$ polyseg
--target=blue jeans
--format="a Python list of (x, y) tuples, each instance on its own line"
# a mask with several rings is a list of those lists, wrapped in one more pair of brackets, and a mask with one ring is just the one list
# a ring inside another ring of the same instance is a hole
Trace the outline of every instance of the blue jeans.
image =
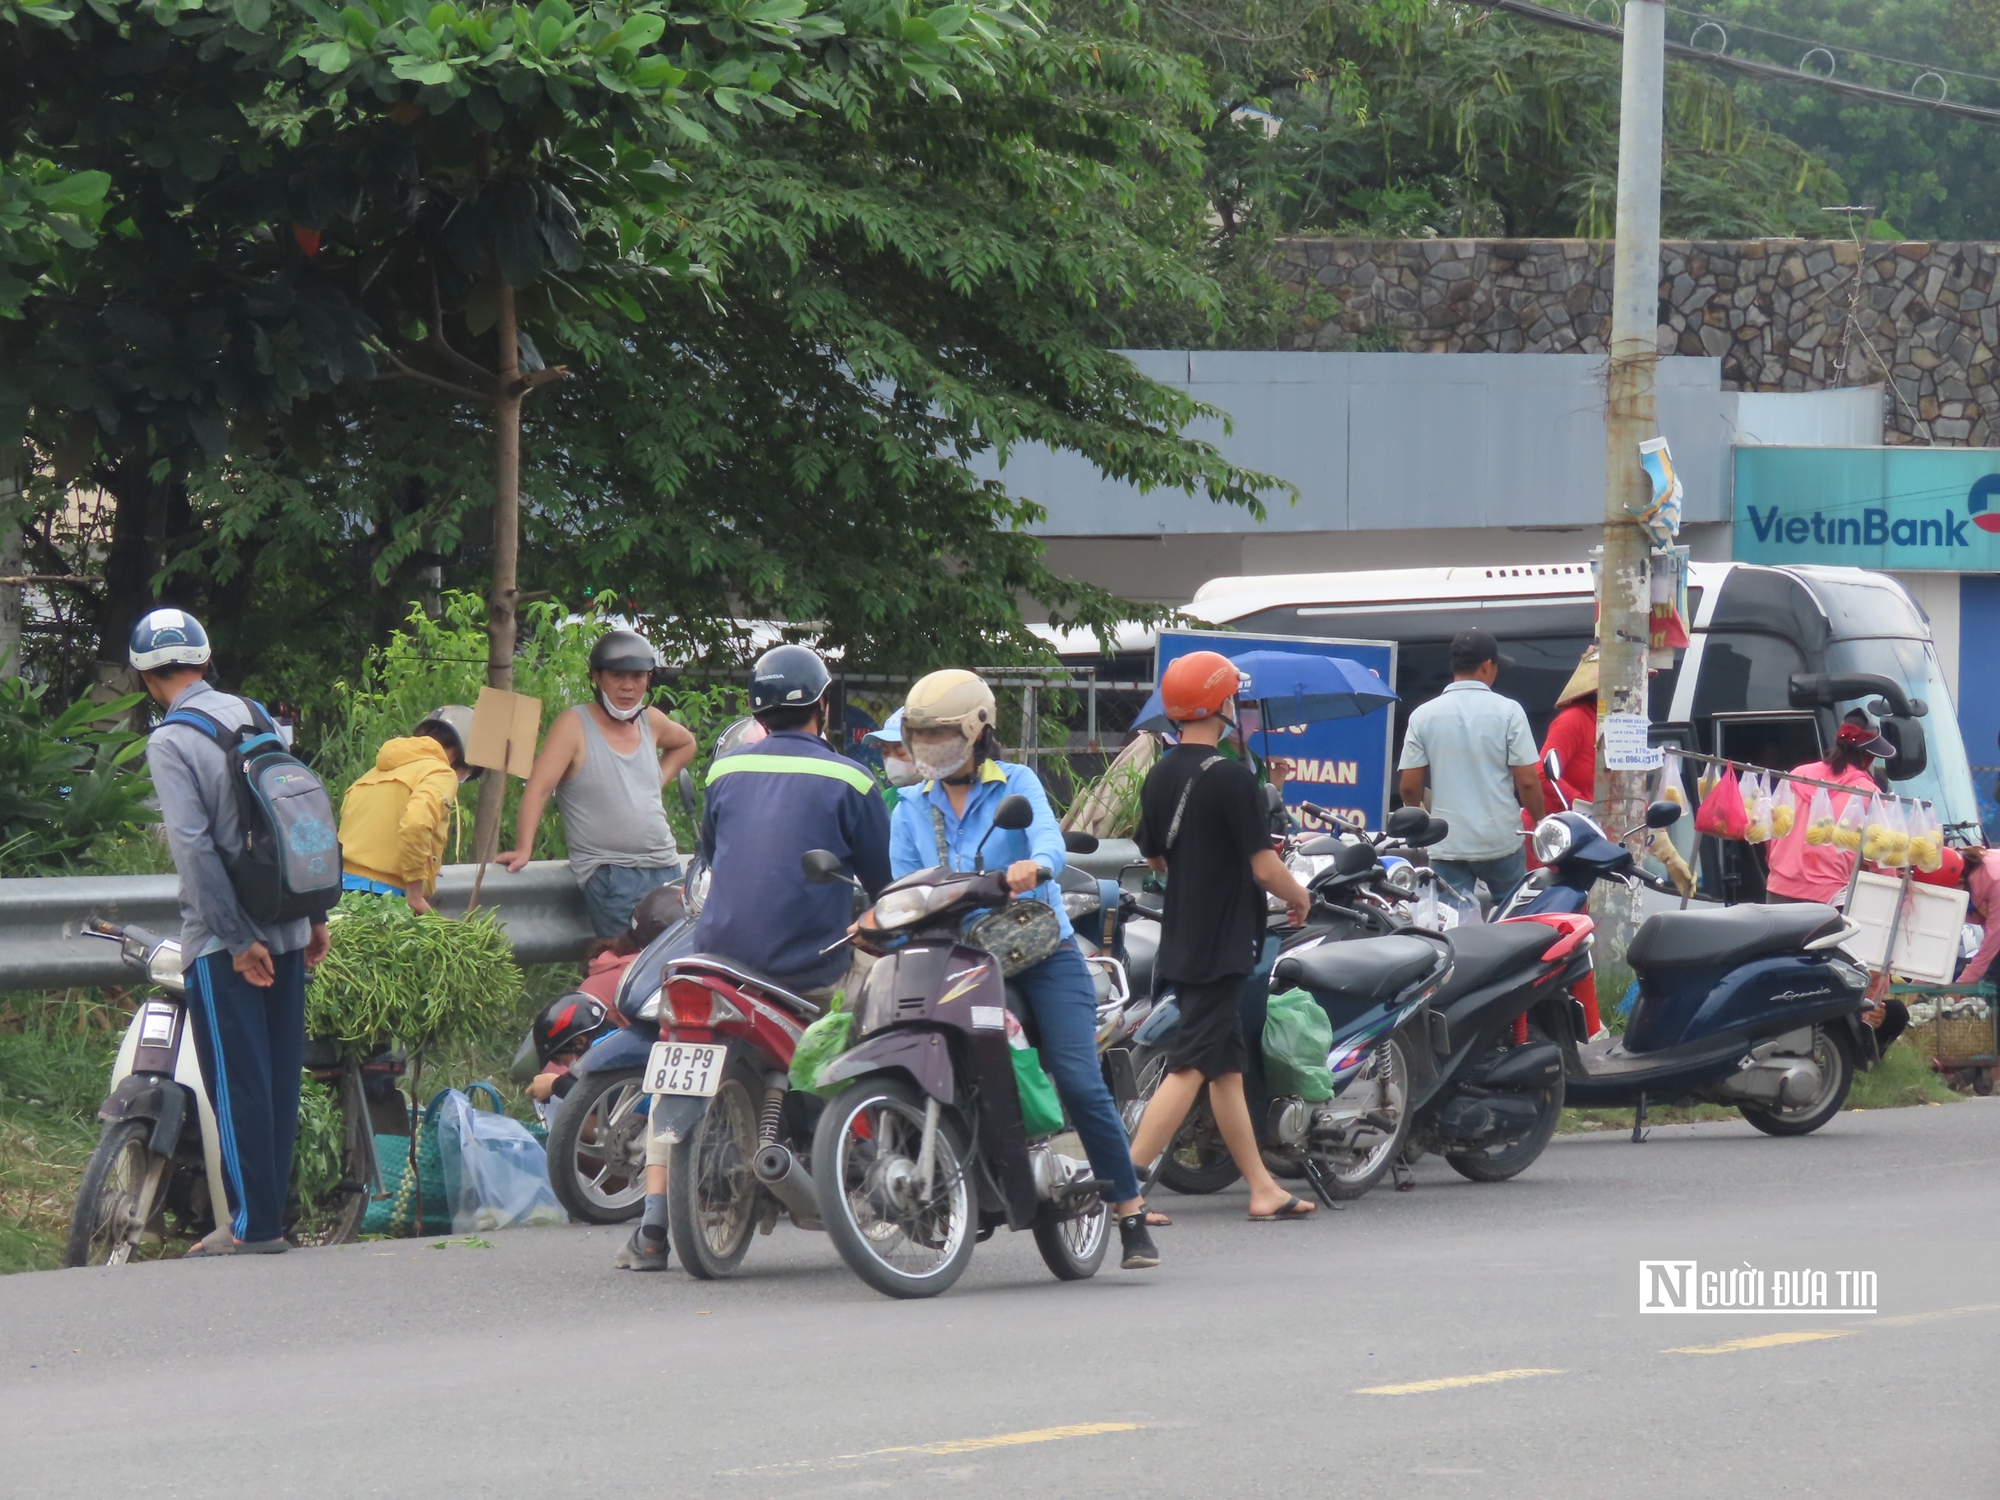
[(599, 866), (581, 885), (587, 916), (597, 937), (606, 939), (617, 938), (629, 928), (634, 907), (651, 891), (680, 877), (683, 869), (677, 864), (652, 867)]
[(1127, 1135), (1104, 1077), (1096, 1046), (1096, 992), (1089, 969), (1073, 940), (1066, 939), (1053, 955), (1008, 981), (1018, 990), (1036, 1033), (1040, 1060), (1050, 1076), (1096, 1176), (1111, 1187), (1106, 1197), (1115, 1204), (1140, 1196)]
[(1484, 880), (1495, 904), (1499, 904), (1526, 875), (1526, 855), (1524, 849), (1518, 849), (1509, 855), (1487, 860), (1457, 860), (1432, 857), (1430, 864), (1440, 878), (1469, 900), (1473, 899), (1475, 881)]
[(305, 953), (296, 950), (272, 955), (275, 984), (258, 988), (236, 971), (228, 951), (201, 957), (185, 971), (188, 1006), (198, 1060), (217, 1117), (227, 1210), (216, 1214), (240, 1241), (265, 1242), (282, 1237), (298, 1121), (304, 1030)]

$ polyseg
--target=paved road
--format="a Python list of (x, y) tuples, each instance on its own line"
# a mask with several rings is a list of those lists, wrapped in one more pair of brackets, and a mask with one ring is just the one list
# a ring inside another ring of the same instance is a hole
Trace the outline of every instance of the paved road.
[[(1815, 1138), (1779, 1142), (1733, 1124), (1662, 1128), (1639, 1148), (1612, 1134), (1561, 1139), (1522, 1181), (1475, 1187), (1427, 1160), (1411, 1193), (1382, 1192), (1313, 1224), (1247, 1225), (1240, 1188), (1208, 1199), (1162, 1198), (1180, 1221), (1161, 1235), (1167, 1266), (1063, 1287), (1045, 1274), (1027, 1236), (996, 1236), (952, 1294), (930, 1303), (894, 1304), (861, 1287), (820, 1237), (780, 1228), (727, 1284), (611, 1272), (612, 1231), (576, 1229), (501, 1234), (490, 1250), (371, 1244), (263, 1259), (38, 1274), (0, 1279), (0, 1495), (24, 1497), (513, 1494), (738, 1497), (891, 1493), (1008, 1497), (1384, 1494), (1414, 1497), (1994, 1496), (2000, 1416), (2000, 1100), (1842, 1116)], [(1878, 1315), (1640, 1316), (1639, 1259), (1694, 1258), (1703, 1266), (1875, 1271)]]

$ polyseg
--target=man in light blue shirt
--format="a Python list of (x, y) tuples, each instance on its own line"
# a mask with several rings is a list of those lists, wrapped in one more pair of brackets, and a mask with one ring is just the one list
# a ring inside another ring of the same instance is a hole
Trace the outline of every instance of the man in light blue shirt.
[(1537, 822), (1545, 813), (1534, 740), (1521, 705), (1491, 691), (1499, 669), (1499, 647), (1490, 633), (1475, 626), (1457, 633), (1449, 651), (1455, 680), (1437, 697), (1411, 714), (1400, 762), (1400, 796), (1404, 805), (1422, 805), (1428, 771), (1432, 813), (1449, 823), (1449, 837), (1431, 850), (1431, 864), (1441, 878), (1470, 899), (1481, 880), (1497, 903), (1526, 875), (1526, 864), (1520, 813), (1525, 808)]

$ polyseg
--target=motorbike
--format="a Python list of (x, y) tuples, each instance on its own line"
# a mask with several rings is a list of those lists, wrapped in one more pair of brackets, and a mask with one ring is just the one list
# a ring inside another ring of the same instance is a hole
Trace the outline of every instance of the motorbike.
[[(1694, 1100), (1734, 1106), (1759, 1131), (1778, 1136), (1808, 1135), (1834, 1117), (1844, 1103), (1856, 1071), (1870, 1069), (1880, 1058), (1874, 1030), (1862, 1018), (1870, 976), (1841, 949), (1860, 929), (1832, 906), (1798, 903), (1656, 913), (1639, 926), (1625, 957), (1640, 986), (1624, 1035), (1584, 1039), (1579, 1026), (1562, 1039), (1568, 1103), (1581, 1107), (1635, 1109), (1633, 1139), (1642, 1139), (1647, 1106)], [(1534, 832), (1536, 852), (1551, 873), (1521, 910), (1543, 903), (1581, 907), (1593, 882), (1632, 879), (1633, 853), (1583, 813), (1565, 812), (1543, 819)], [(1662, 800), (1648, 807), (1645, 827), (1668, 828), (1681, 816), (1678, 805)]]
[[(198, 1238), (212, 1230), (225, 1203), (221, 1149), (214, 1108), (201, 1072), (188, 1019), (179, 942), (140, 928), (93, 920), (82, 928), (84, 935), (118, 943), (125, 964), (161, 992), (141, 1002), (118, 1048), (106, 1097), (98, 1111), (102, 1132), (84, 1173), (66, 1239), (65, 1266), (125, 1264), (144, 1247), (164, 1241), (171, 1229)], [(308, 1076), (334, 1088), (341, 1120), (341, 1177), (325, 1203), (288, 1203), (286, 1233), (295, 1243), (338, 1244), (356, 1238), (371, 1197), (383, 1191), (374, 1145), (374, 1128), (408, 1131), (394, 1083), (404, 1062), (385, 1048), (366, 1058), (343, 1056), (327, 1042), (308, 1040), (304, 1062)]]
[[(1051, 1136), (1029, 1138), (1014, 1073), (1013, 1048), (1026, 1041), (1010, 1008), (1000, 960), (963, 939), (963, 918), (1012, 901), (1003, 871), (984, 872), (976, 858), (974, 872), (922, 869), (891, 884), (860, 919), (854, 939), (877, 958), (865, 982), (849, 1048), (820, 1069), (820, 1086), (843, 1085), (820, 1114), (811, 1149), (818, 1217), (849, 1267), (869, 1286), (896, 1299), (939, 1296), (960, 1278), (978, 1242), (1004, 1226), (1031, 1231), (1044, 1262), (1060, 1280), (1094, 1276), (1107, 1249), (1110, 1211), (1087, 1164), (1054, 1150)], [(1033, 821), (1027, 799), (1010, 795), (996, 809), (994, 828), (1022, 829)], [(833, 854), (813, 850), (802, 863), (809, 878), (824, 882), (846, 880)]]

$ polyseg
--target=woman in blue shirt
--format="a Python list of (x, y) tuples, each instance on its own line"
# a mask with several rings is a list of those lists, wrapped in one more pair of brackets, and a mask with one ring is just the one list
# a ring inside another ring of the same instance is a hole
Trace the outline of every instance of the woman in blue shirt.
[[(1039, 1052), (1098, 1178), (1108, 1185), (1120, 1226), (1123, 1269), (1144, 1269), (1158, 1264), (1124, 1130), (1101, 1070), (1096, 1048), (1096, 992), (1053, 881), (1065, 864), (1064, 841), (1039, 779), (1030, 767), (998, 760), (994, 726), (996, 704), (991, 690), (970, 671), (952, 669), (929, 674), (911, 687), (902, 715), (902, 739), (923, 781), (905, 790), (891, 817), (891, 866), (896, 878), (933, 866), (1005, 868), (1009, 888), (1020, 898), (1048, 902), (1058, 918), (1062, 943), (1051, 956), (1010, 980), (1028, 1007), (1038, 1035)], [(1027, 799), (1036, 815), (1026, 830), (995, 830), (992, 821), (1001, 801), (1015, 793)]]

